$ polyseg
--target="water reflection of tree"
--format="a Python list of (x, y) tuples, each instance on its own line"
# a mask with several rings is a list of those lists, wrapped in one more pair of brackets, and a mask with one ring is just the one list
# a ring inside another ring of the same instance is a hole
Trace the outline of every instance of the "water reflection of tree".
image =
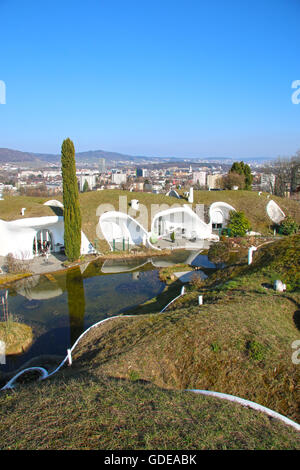
[(70, 324), (70, 344), (73, 345), (76, 340), (84, 330), (85, 299), (83, 279), (80, 269), (76, 268), (77, 269), (71, 269), (67, 271), (66, 282), (66, 286), (68, 294), (68, 305)]

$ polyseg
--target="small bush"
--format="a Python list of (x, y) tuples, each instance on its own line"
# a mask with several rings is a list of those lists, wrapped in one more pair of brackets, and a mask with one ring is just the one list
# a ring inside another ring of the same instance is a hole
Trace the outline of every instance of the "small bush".
[(195, 272), (192, 277), (191, 284), (193, 291), (194, 289), (197, 290), (203, 288), (205, 284), (205, 281), (198, 276), (197, 276)]
[(247, 344), (247, 350), (250, 358), (256, 361), (260, 362), (264, 360), (265, 359), (266, 351), (266, 347), (260, 343), (254, 340), (253, 341), (249, 341)]
[(280, 233), (282, 233), (284, 235), (290, 235), (296, 233), (299, 229), (299, 227), (295, 220), (292, 217), (288, 216), (281, 222), (280, 227)]
[(225, 238), (224, 240), (217, 243), (213, 243), (210, 247), (208, 253), (208, 258), (211, 262), (216, 264), (228, 262), (230, 257), (230, 242)]
[(14, 258), (13, 254), (11, 253), (10, 253), (6, 256), (5, 261), (6, 269), (9, 274), (24, 273), (30, 271), (30, 260), (26, 259), (25, 255), (22, 255), (22, 259), (18, 259)]
[(251, 226), (249, 221), (246, 217), (244, 213), (245, 212), (239, 211), (241, 212), (231, 211), (230, 214), (230, 218), (229, 222), (228, 227), (231, 231), (232, 236), (245, 236), (246, 232), (251, 230)]

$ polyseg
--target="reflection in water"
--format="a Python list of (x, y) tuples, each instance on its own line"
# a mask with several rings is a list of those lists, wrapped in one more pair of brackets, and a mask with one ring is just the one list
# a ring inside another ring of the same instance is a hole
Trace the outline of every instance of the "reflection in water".
[(155, 256), (151, 258), (143, 257), (139, 258), (111, 259), (105, 260), (102, 266), (101, 271), (107, 274), (133, 271), (151, 263), (154, 267), (158, 268), (167, 267), (171, 266), (175, 264), (188, 264), (192, 265), (194, 259), (200, 254), (202, 250), (175, 250), (172, 254), (165, 255)]
[[(9, 308), (15, 319), (32, 327), (34, 336), (34, 342), (31, 348), (21, 356), (10, 357), (5, 365), (0, 365), (0, 376), (2, 371), (14, 370), (30, 359), (43, 355), (54, 355), (65, 356), (67, 348), (73, 345), (80, 334), (90, 326), (102, 319), (122, 313), (158, 295), (163, 290), (165, 285), (160, 281), (155, 264), (162, 265), (176, 264), (180, 262), (193, 262), (199, 252), (191, 251), (180, 252), (151, 259), (146, 257), (137, 259), (111, 260), (104, 264), (99, 261), (93, 262), (86, 266), (65, 271), (31, 277), (11, 284), (9, 291)], [(200, 265), (207, 265), (207, 257), (200, 254)], [(0, 290), (0, 297), (5, 292)]]
[(80, 269), (78, 268), (67, 271), (66, 280), (66, 286), (68, 294), (68, 308), (69, 314), (70, 336), (70, 344), (73, 345), (76, 340), (84, 330), (85, 299), (83, 279)]
[(30, 301), (35, 300), (44, 300), (53, 298), (59, 296), (63, 294), (63, 290), (58, 285), (54, 278), (50, 279), (44, 276), (42, 278), (39, 274), (31, 277), (20, 280), (15, 282), (14, 287), (17, 293), (25, 297)]
[(166, 255), (152, 258), (151, 261), (153, 265), (154, 266), (159, 268), (173, 266), (171, 265), (178, 264), (192, 264), (193, 261), (202, 250), (176, 250), (175, 252), (170, 255)]
[(110, 259), (105, 260), (102, 266), (101, 271), (106, 274), (113, 273), (129, 272), (141, 267), (145, 265), (152, 260), (145, 257), (140, 258)]

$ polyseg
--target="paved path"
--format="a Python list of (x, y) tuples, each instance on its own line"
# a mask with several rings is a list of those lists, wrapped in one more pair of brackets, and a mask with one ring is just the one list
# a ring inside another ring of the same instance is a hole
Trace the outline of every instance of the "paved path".
[[(56, 254), (55, 255), (51, 254), (48, 258), (47, 262), (46, 257), (40, 256), (36, 257), (33, 259), (28, 261), (29, 271), (35, 274), (40, 274), (58, 270), (65, 269), (62, 265), (63, 261), (65, 261), (66, 257), (62, 255)], [(4, 275), (6, 273), (5, 268), (5, 257), (0, 256), (0, 266), (3, 270)], [(22, 261), (19, 262), (22, 263)]]

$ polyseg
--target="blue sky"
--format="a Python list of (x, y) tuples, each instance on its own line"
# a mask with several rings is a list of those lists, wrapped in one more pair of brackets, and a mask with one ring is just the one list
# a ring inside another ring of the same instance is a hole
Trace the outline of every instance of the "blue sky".
[(73, 0), (31, 1), (0, 0), (0, 79), (6, 83), (6, 105), (0, 105), (0, 146), (27, 151), (59, 153), (62, 140), (68, 136), (73, 140), (77, 151), (101, 149), (137, 155), (220, 157), (230, 156), (237, 158), (265, 156), (292, 155), (300, 146), (300, 105), (291, 104), (292, 82), (300, 79), (299, 38), (300, 0), (214, 0), (156, 1)]

